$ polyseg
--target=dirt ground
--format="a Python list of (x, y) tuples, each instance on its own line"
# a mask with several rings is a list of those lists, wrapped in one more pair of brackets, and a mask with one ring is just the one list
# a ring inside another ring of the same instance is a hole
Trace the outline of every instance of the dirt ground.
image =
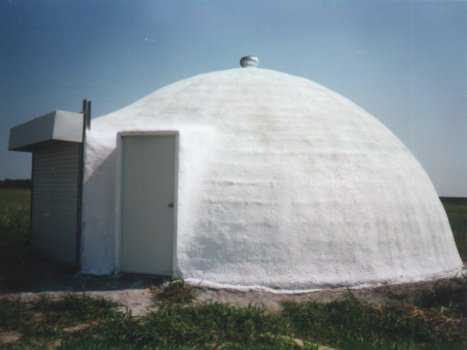
[[(330, 289), (304, 293), (292, 294), (280, 294), (262, 291), (241, 291), (229, 289), (219, 289), (195, 287), (195, 302), (199, 303), (214, 302), (219, 302), (237, 306), (257, 305), (274, 312), (281, 310), (281, 303), (285, 301), (308, 301), (329, 302), (344, 297), (350, 292), (357, 298), (372, 303), (379, 303), (391, 300), (400, 300), (424, 291), (432, 289), (434, 285), (451, 284), (452, 280), (445, 280), (413, 283), (409, 284), (389, 285), (372, 288), (348, 289)], [(92, 278), (85, 276), (75, 276), (76, 284), (82, 287), (62, 290), (22, 291), (0, 293), (0, 298), (20, 299), (24, 301), (33, 301), (42, 295), (46, 295), (51, 298), (59, 298), (70, 293), (76, 294), (85, 293), (90, 296), (101, 297), (114, 301), (121, 305), (123, 309), (129, 311), (135, 316), (143, 315), (156, 307), (154, 303), (154, 289), (161, 288), (163, 280), (153, 279), (135, 276), (124, 276), (112, 278)], [(464, 275), (467, 275), (467, 269), (465, 269)]]

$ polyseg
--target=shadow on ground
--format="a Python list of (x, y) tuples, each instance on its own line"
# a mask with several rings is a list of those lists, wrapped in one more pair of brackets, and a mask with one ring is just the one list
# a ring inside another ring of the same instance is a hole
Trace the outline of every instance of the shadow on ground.
[(63, 291), (99, 291), (133, 289), (143, 289), (161, 284), (168, 279), (163, 277), (126, 274), (116, 276), (93, 276), (80, 274), (77, 269), (68, 268), (61, 265), (47, 260), (40, 256), (31, 253), (29, 247), (7, 242), (0, 243), (0, 293)]

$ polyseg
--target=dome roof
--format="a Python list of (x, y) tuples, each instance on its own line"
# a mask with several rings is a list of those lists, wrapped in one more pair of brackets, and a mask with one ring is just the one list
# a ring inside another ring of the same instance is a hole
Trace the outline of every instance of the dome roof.
[(178, 130), (180, 134), (177, 251), (177, 267), (179, 275), (189, 280), (232, 285), (262, 286), (286, 289), (302, 289), (422, 280), (459, 271), (461, 263), (444, 210), (426, 173), (403, 144), (375, 118), (354, 103), (334, 92), (306, 79), (260, 68), (240, 68), (196, 76), (165, 87), (120, 110), (94, 120), (87, 142), (85, 200), (85, 232), (83, 258), (84, 270), (97, 273), (114, 270), (114, 251), (96, 254), (94, 246), (114, 245), (115, 198), (108, 194), (115, 190), (115, 152), (117, 132), (143, 130)]

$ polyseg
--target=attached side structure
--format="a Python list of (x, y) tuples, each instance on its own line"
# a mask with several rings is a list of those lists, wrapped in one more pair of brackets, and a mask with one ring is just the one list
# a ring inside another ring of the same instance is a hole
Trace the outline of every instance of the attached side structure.
[(32, 180), (31, 213), (32, 245), (36, 252), (58, 262), (73, 266), (79, 266), (79, 241), (80, 219), (79, 203), (81, 182), (80, 176), (83, 130), (83, 114), (64, 111), (54, 111), (15, 127), (10, 130), (9, 150), (32, 152)]

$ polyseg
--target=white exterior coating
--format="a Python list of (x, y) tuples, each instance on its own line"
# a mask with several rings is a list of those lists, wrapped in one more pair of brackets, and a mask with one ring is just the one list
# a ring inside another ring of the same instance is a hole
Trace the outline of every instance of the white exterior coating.
[(291, 290), (415, 281), (459, 273), (462, 266), (444, 210), (426, 173), (402, 143), (375, 118), (347, 99), (309, 80), (259, 68), (240, 68), (206, 74), (181, 81), (159, 90), (123, 109), (93, 120), (93, 126), (87, 137), (83, 219), (82, 268), (84, 273), (107, 274), (117, 271), (116, 196), (119, 186), (117, 182), (117, 133), (132, 131), (179, 131), (179, 174), (177, 227), (177, 271), (180, 276), (191, 281), (204, 281), (213, 285), (258, 286)]

